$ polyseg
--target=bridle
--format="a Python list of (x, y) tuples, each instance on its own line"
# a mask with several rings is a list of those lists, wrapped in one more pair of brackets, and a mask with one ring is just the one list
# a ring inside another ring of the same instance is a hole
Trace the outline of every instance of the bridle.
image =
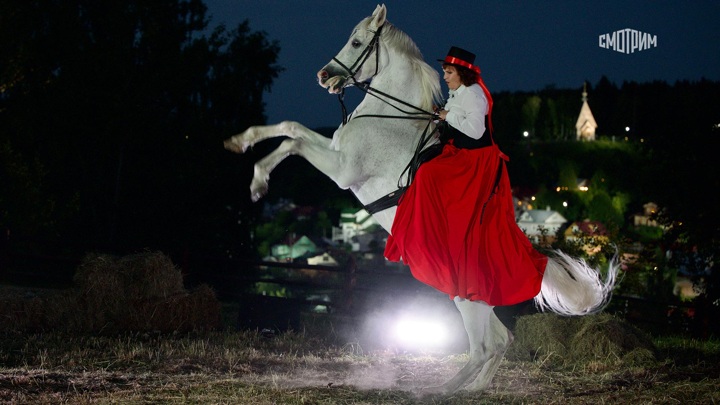
[[(369, 82), (360, 82), (355, 77), (358, 72), (369, 58), (373, 50), (375, 50), (375, 74), (378, 73), (380, 52), (379, 41), (383, 26), (380, 26), (377, 31), (367, 30), (373, 33), (373, 37), (352, 65), (348, 67), (335, 57), (331, 58), (335, 62), (347, 72), (346, 81), (352, 82), (352, 85), (368, 94), (373, 96), (384, 102), (399, 111), (406, 115), (396, 115), (365, 114), (352, 117), (353, 118), (367, 117), (386, 118), (409, 119), (426, 119), (429, 117), (433, 119), (437, 118), (437, 114), (422, 109), (396, 97), (370, 86)], [(345, 86), (338, 95), (343, 113), (343, 125), (347, 124), (349, 118), (344, 102), (344, 96)], [(387, 98), (415, 110), (411, 111), (404, 110), (399, 107), (388, 102)]]
[[(369, 30), (374, 36), (352, 65), (348, 67), (335, 57), (331, 59), (349, 73), (345, 81), (350, 81), (353, 85), (367, 94), (375, 97), (402, 113), (403, 115), (364, 114), (349, 117), (344, 102), (345, 85), (338, 95), (343, 115), (343, 125), (347, 124), (350, 119), (364, 118), (368, 117), (381, 118), (427, 120), (427, 124), (419, 141), (411, 160), (401, 174), (398, 180), (398, 189), (363, 207), (371, 214), (371, 215), (396, 205), (401, 197), (412, 181), (417, 170), (429, 155), (422, 153), (432, 138), (433, 132), (428, 132), (431, 123), (439, 116), (435, 113), (423, 110), (423, 109), (373, 87), (367, 82), (359, 82), (355, 77), (375, 49), (375, 74), (378, 74), (380, 51), (379, 41), (383, 25), (375, 31)], [(389, 102), (388, 99), (407, 107), (415, 111), (409, 111)], [(406, 182), (403, 186), (401, 178), (407, 172), (409, 173)]]
[(373, 37), (352, 65), (348, 67), (335, 57), (331, 59), (349, 73), (349, 76), (345, 79), (351, 79), (355, 86), (359, 83), (355, 78), (356, 73), (360, 70), (371, 54), (373, 50), (377, 50), (376, 55), (376, 63), (375, 72), (377, 73), (379, 66), (379, 41), (383, 25), (375, 31), (367, 29), (368, 31), (373, 33)]

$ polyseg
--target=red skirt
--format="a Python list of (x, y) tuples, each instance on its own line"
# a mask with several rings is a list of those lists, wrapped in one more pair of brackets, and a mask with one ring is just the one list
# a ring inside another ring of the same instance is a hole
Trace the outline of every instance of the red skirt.
[[(514, 305), (532, 298), (539, 293), (547, 258), (535, 250), (527, 237), (516, 224), (510, 184), (505, 164), (508, 159), (496, 145), (477, 149), (459, 149), (448, 143), (439, 156), (421, 165), (413, 182), (400, 200), (385, 251), (385, 257), (392, 261), (402, 261), (408, 265), (415, 278), (453, 297), (457, 296), (474, 301), (483, 301), (492, 306)], [(502, 172), (497, 180), (498, 169)]]

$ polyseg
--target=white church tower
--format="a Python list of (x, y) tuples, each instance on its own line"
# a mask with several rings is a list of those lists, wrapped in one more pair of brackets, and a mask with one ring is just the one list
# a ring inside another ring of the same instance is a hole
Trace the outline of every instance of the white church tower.
[(589, 106), (587, 102), (587, 98), (586, 83), (584, 83), (582, 97), (583, 102), (578, 119), (576, 123), (576, 132), (578, 141), (594, 141), (597, 125)]

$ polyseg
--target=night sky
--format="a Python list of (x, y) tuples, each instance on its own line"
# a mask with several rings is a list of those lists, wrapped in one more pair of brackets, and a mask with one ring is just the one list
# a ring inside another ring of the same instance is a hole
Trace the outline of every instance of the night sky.
[[(625, 81), (645, 82), (663, 80), (671, 84), (678, 80), (720, 79), (720, 1), (487, 1), (445, 2), (426, 0), (405, 1), (391, 0), (384, 3), (388, 9), (388, 20), (413, 38), (428, 62), (440, 68), (435, 60), (445, 56), (450, 46), (459, 46), (477, 54), (483, 77), (491, 91), (535, 91), (550, 86), (581, 89), (584, 80), (595, 86), (603, 75), (619, 86)], [(315, 75), (345, 44), (354, 26), (363, 18), (370, 15), (378, 3), (364, 0), (306, 1), (271, 0), (206, 0), (211, 27), (221, 23), (232, 29), (245, 19), (249, 19), (251, 31), (265, 31), (269, 40), (277, 40), (280, 46), (279, 64), (285, 69), (265, 97), (268, 124), (287, 119), (299, 121), (309, 127), (339, 126), (341, 114), (337, 97), (329, 94), (316, 83)], [(657, 46), (646, 50), (624, 53), (601, 48), (599, 36), (628, 28), (654, 36)], [(360, 90), (348, 89), (346, 99), (351, 108), (360, 96)]]

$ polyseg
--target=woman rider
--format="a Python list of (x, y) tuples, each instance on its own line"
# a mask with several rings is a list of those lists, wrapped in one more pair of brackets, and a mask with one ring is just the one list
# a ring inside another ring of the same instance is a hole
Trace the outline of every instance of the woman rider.
[(415, 278), (447, 294), (456, 301), (483, 301), (490, 305), (513, 305), (532, 298), (539, 293), (547, 258), (535, 250), (526, 236), (516, 224), (509, 180), (504, 164), (508, 159), (493, 142), (491, 117), (492, 98), (480, 76), (480, 70), (475, 64), (475, 54), (452, 46), (446, 57), (441, 60), (445, 80), (449, 89), (449, 98), (445, 106), (437, 112), (443, 140), (446, 142), (440, 155), (421, 165), (409, 187), (400, 199), (391, 232), (386, 245), (385, 256), (392, 261), (401, 260), (407, 264)]

